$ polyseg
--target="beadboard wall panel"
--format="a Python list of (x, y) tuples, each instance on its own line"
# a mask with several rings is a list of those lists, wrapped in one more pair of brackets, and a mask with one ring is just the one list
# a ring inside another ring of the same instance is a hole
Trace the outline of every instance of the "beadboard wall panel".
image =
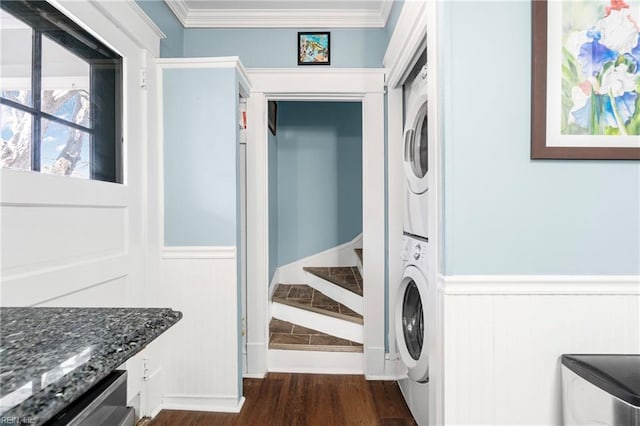
[[(486, 424), (502, 425), (561, 424), (561, 393), (560, 356), (565, 353), (640, 353), (640, 293), (632, 294), (451, 294), (445, 295), (444, 320), (444, 393), (445, 424), (451, 425)], [(542, 283), (546, 292), (550, 289)]]
[(187, 257), (186, 250), (182, 250), (179, 256), (172, 257), (171, 252), (163, 256), (160, 264), (161, 278), (159, 291), (160, 305), (170, 306), (183, 313), (183, 319), (166, 333), (172, 344), (166, 347), (165, 372), (165, 389), (162, 408), (220, 411), (235, 411), (241, 399), (238, 388), (238, 347), (237, 276), (235, 251), (231, 246), (222, 257), (220, 248), (212, 248), (210, 258), (203, 257), (203, 250), (195, 251), (192, 258)]

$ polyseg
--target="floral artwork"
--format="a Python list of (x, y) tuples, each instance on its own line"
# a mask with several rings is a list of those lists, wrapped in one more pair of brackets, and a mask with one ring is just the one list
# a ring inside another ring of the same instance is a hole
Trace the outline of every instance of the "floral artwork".
[(640, 1), (611, 0), (607, 1), (584, 0), (580, 1), (563, 1), (562, 6), (562, 72), (560, 133), (564, 135), (594, 135), (621, 136), (640, 135)]
[(326, 32), (316, 33), (302, 33), (298, 33), (298, 65), (330, 65), (330, 33)]

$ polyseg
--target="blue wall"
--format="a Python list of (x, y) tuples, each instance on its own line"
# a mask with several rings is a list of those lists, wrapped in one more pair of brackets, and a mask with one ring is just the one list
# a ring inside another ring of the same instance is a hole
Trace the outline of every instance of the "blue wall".
[(165, 225), (165, 246), (231, 246), (236, 244), (237, 174), (237, 81), (234, 69), (166, 69), (164, 73), (163, 87), (164, 125), (164, 149)]
[[(168, 37), (160, 42), (161, 57), (240, 56), (243, 65), (247, 67), (297, 67), (297, 31), (310, 31), (310, 28), (287, 29), (185, 29), (163, 0), (137, 0), (135, 1)], [(382, 61), (385, 51), (405, 0), (395, 0), (385, 28), (351, 29), (324, 29), (331, 31), (331, 67), (377, 68), (382, 66)]]
[(640, 164), (636, 161), (530, 161), (531, 3), (527, 2), (498, 1), (490, 2), (457, 1), (445, 3), (450, 22), (443, 23), (448, 32), (445, 94), (446, 116), (444, 159), (445, 209), (445, 270), (448, 274), (640, 274)]
[(273, 179), (277, 179), (277, 230), (270, 229), (270, 239), (277, 238), (277, 266), (281, 266), (350, 241), (362, 232), (362, 107), (361, 103), (345, 102), (278, 102), (277, 150), (277, 160), (271, 159), (274, 152), (269, 150), (270, 162), (277, 161), (277, 169), (270, 168), (270, 187)]
[[(189, 57), (216, 56), (239, 56), (244, 66), (249, 67), (297, 67), (297, 31), (308, 31), (308, 29), (185, 29), (184, 34), (184, 56)], [(381, 67), (387, 44), (385, 29), (331, 29), (331, 67)]]
[(179, 21), (163, 0), (137, 0), (135, 1), (163, 32), (167, 37), (160, 41), (160, 57), (183, 57), (184, 29)]

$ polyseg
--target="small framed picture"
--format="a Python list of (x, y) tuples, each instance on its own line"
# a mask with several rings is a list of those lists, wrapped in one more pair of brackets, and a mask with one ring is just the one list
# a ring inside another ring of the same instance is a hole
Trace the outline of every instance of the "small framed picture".
[(298, 32), (298, 65), (330, 65), (330, 32)]
[(277, 102), (275, 101), (268, 101), (268, 125), (269, 129), (274, 136), (276, 135), (277, 115)]

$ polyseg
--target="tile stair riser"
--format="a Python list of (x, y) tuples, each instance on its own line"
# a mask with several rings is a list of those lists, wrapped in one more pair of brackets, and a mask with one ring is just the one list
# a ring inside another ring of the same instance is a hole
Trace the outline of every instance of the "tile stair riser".
[(328, 297), (344, 305), (361, 315), (363, 315), (363, 297), (330, 282), (311, 273), (307, 272), (307, 284)]
[(275, 318), (341, 338), (349, 340), (358, 343), (363, 343), (364, 337), (364, 327), (361, 325), (305, 310), (276, 302), (272, 303), (272, 316)]
[[(286, 305), (292, 306), (292, 307), (305, 310), (319, 314), (358, 324), (363, 325), (363, 320), (361, 316), (357, 317), (346, 314), (341, 314), (330, 310), (326, 310), (322, 305), (318, 306), (310, 306), (304, 303), (300, 303), (294, 300), (288, 300), (285, 298), (275, 297), (271, 299), (273, 303), (277, 302)], [(336, 303), (333, 299), (326, 298)], [(313, 290), (318, 294), (322, 294), (317, 291)], [(346, 309), (346, 305), (342, 307)], [(322, 296), (326, 297), (325, 295)]]

